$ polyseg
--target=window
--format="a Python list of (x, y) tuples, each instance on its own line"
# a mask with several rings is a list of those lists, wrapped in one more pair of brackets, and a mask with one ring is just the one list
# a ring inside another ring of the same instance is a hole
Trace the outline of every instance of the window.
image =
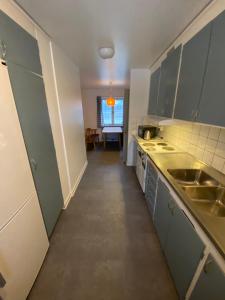
[(115, 100), (115, 104), (113, 107), (109, 106), (108, 106), (106, 102), (107, 98), (102, 98), (101, 105), (101, 125), (102, 127), (107, 126), (123, 126), (123, 98), (116, 98)]

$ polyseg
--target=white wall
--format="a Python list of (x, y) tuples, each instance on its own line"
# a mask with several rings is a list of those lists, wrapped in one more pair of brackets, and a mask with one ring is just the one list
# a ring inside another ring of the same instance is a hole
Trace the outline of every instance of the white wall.
[(36, 29), (36, 34), (39, 46), (40, 54), (41, 61), (46, 93), (47, 100), (53, 136), (55, 146), (58, 165), (61, 184), (62, 188), (63, 198), (68, 199), (70, 192), (69, 175), (68, 177), (67, 166), (68, 162), (64, 145), (64, 135), (62, 126), (61, 121), (61, 116), (57, 99), (56, 89), (54, 83), (54, 77), (52, 59), (49, 37), (39, 29)]
[[(27, 14), (23, 11), (11, 0), (0, 0), (0, 8), (22, 27), (37, 39), (39, 47), (45, 87), (50, 119), (58, 164), (60, 178), (64, 200), (65, 207), (74, 193), (77, 186), (86, 166), (86, 155), (84, 138), (83, 119), (79, 71), (72, 61), (58, 48), (54, 46), (55, 52), (53, 57), (51, 49), (51, 39), (40, 29), (38, 25), (33, 22)], [(54, 58), (56, 58), (55, 67), (57, 74), (54, 73)]]
[(137, 126), (142, 123), (142, 119), (146, 114), (148, 107), (149, 98), (150, 76), (150, 69), (132, 69), (130, 73), (130, 88), (129, 109), (128, 132), (128, 143), (127, 162), (127, 166), (131, 166), (135, 165), (136, 161), (135, 162), (136, 156), (136, 151), (134, 139), (132, 135), (137, 133)]
[[(96, 100), (97, 96), (100, 96), (105, 97), (110, 96), (109, 93), (109, 88), (93, 88), (87, 89), (89, 88), (85, 89), (82, 89), (82, 95), (84, 114), (84, 120), (85, 128), (97, 128), (97, 109)], [(113, 88), (112, 91), (112, 96), (115, 97), (124, 97), (124, 89), (122, 88)]]
[(83, 112), (81, 94), (79, 69), (72, 62), (62, 51), (62, 50), (53, 43), (51, 43), (52, 54), (54, 65), (55, 77), (58, 101), (59, 105), (65, 142), (65, 146), (68, 162), (68, 167), (70, 182), (70, 187), (72, 192), (75, 191), (81, 177), (86, 166), (87, 162), (84, 133), (84, 129)]

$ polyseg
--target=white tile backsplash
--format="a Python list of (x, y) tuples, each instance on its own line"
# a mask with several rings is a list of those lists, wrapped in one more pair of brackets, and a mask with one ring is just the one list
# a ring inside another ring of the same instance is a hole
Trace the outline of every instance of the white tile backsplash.
[(220, 133), (221, 129), (217, 127), (210, 127), (209, 133), (208, 137), (215, 140), (218, 140), (219, 138)]
[(215, 168), (225, 174), (225, 128), (221, 128), (195, 123), (180, 123), (166, 126), (162, 126), (163, 130), (159, 132), (161, 136), (172, 143), (177, 146), (181, 149), (193, 155), (198, 159)]

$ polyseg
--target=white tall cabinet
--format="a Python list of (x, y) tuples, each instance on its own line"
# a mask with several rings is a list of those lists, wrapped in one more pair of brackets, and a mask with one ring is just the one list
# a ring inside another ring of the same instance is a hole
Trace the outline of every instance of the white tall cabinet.
[(0, 297), (5, 300), (25, 300), (34, 282), (43, 261), (49, 245), (32, 176), (28, 160), (24, 142), (16, 109), (10, 84), (7, 67), (0, 62), (0, 272), (6, 282), (5, 286), (0, 289)]

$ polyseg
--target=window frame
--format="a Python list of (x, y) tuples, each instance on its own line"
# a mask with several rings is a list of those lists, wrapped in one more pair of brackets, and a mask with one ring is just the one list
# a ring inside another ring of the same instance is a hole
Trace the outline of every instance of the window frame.
[[(109, 97), (109, 96), (107, 97), (103, 96), (105, 97), (101, 97), (101, 125), (102, 129), (104, 127), (123, 127), (124, 125), (124, 119), (122, 125), (118, 124), (114, 124), (114, 107), (116, 106), (112, 106), (112, 124), (106, 125), (103, 124), (103, 118), (102, 103), (105, 99), (105, 102)], [(123, 102), (123, 116), (124, 114), (124, 97), (112, 97), (116, 100), (122, 100)]]

